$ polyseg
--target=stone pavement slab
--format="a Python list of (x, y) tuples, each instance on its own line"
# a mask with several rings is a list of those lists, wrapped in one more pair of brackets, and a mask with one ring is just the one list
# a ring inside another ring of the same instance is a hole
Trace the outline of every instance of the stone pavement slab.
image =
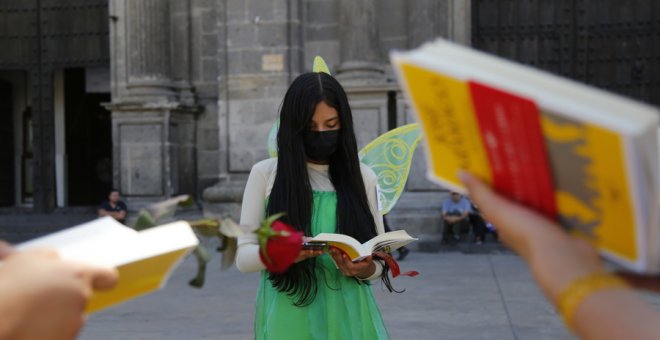
[[(418, 270), (421, 274), (416, 278), (402, 277), (393, 280), (396, 289), (407, 289), (402, 294), (390, 293), (377, 282), (373, 288), (392, 339), (572, 339), (571, 335), (566, 331), (551, 305), (547, 303), (532, 281), (522, 261), (514, 254), (413, 253), (400, 264), (403, 270)], [(91, 316), (80, 338), (89, 339), (251, 339), (255, 296), (259, 274), (243, 274), (234, 269), (220, 271), (217, 259), (210, 263), (206, 286), (200, 290), (187, 287), (187, 282), (195, 273), (195, 261), (190, 257), (177, 270), (164, 290)]]

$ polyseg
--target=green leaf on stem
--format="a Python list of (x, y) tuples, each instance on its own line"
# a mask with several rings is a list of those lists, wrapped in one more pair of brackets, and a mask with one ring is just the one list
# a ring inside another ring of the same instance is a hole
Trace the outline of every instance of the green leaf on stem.
[(218, 236), (220, 223), (218, 220), (210, 219), (205, 219), (199, 220), (189, 222), (190, 226), (195, 230), (195, 232), (204, 237), (213, 237)]
[(200, 244), (194, 249), (193, 254), (197, 260), (198, 268), (197, 275), (193, 279), (189, 281), (189, 285), (198, 288), (202, 288), (205, 282), (206, 266), (209, 261), (210, 261), (211, 257), (210, 253), (206, 249), (205, 247)]
[(234, 221), (230, 218), (225, 218), (221, 220), (219, 230), (222, 235), (232, 238), (237, 238), (245, 234), (244, 226), (239, 225)]
[(139, 231), (153, 227), (157, 224), (150, 212), (145, 209), (141, 209), (138, 214), (138, 217), (134, 225), (134, 229), (138, 231)]
[(181, 205), (192, 205), (192, 199), (190, 195), (180, 195), (161, 202), (156, 203), (151, 205), (147, 208), (152, 215), (155, 221), (160, 221), (164, 219), (172, 218), (174, 215), (178, 206)]

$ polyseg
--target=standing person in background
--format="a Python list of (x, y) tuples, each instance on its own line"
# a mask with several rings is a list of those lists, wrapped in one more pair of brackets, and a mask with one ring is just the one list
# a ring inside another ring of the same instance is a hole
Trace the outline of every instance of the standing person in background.
[(93, 290), (108, 290), (116, 284), (118, 274), (115, 270), (74, 263), (60, 260), (56, 252), (44, 249), (36, 250), (15, 251), (6, 243), (0, 241), (0, 339), (50, 339), (55, 340), (74, 339), (84, 324), (85, 317), (84, 312), (86, 304)]
[(125, 203), (120, 200), (120, 195), (118, 190), (112, 190), (109, 194), (107, 200), (101, 203), (98, 210), (98, 217), (110, 216), (121, 223), (124, 224), (127, 214), (127, 207)]
[(443, 242), (453, 244), (457, 243), (460, 239), (460, 234), (468, 230), (469, 230), (469, 215), (471, 211), (471, 203), (458, 192), (451, 192), (450, 197), (445, 200), (442, 205), (442, 217), (444, 226), (443, 231)]
[(548, 300), (555, 305), (568, 327), (582, 339), (657, 339), (660, 335), (660, 314), (632, 290), (629, 285), (660, 292), (660, 277), (651, 277), (632, 274), (616, 275), (607, 272), (596, 250), (584, 240), (571, 236), (555, 223), (529, 209), (496, 194), (487, 186), (471, 175), (462, 172), (460, 177), (468, 189), (471, 198), (477, 203), (487, 219), (496, 225), (501, 240), (508, 245), (526, 261), (537, 283)]
[[(377, 206), (377, 178), (371, 169), (359, 162), (351, 111), (345, 91), (330, 74), (313, 72), (299, 75), (289, 87), (281, 105), (279, 130), (277, 135), (278, 157), (262, 161), (253, 166), (246, 185), (241, 214), (241, 225), (258, 226), (266, 216), (284, 212), (282, 220), (309, 237), (322, 233), (342, 233), (364, 242), (384, 232), (383, 221)], [(368, 281), (382, 278), (383, 264), (370, 256), (362, 261), (354, 263), (345, 255), (334, 249), (327, 254), (317, 250), (303, 250), (294, 264), (283, 273), (266, 272), (259, 250), (259, 245), (255, 235), (239, 236), (236, 264), (241, 272), (261, 271), (262, 275), (256, 298), (255, 339), (390, 339)]]
[[(405, 259), (410, 252), (410, 250), (404, 246), (397, 249), (398, 254), (397, 261), (401, 261)], [(384, 227), (385, 232), (389, 232), (393, 230), (389, 226), (386, 215), (383, 215), (383, 219)]]

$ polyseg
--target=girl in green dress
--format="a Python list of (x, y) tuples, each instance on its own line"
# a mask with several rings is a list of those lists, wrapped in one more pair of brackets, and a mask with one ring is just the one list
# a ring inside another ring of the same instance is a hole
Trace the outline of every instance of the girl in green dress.
[[(253, 166), (245, 189), (240, 224), (258, 226), (265, 216), (281, 212), (287, 213), (282, 220), (311, 237), (323, 232), (334, 232), (350, 235), (363, 243), (384, 231), (382, 217), (378, 211), (376, 175), (367, 167), (359, 163), (351, 111), (343, 88), (333, 77), (324, 73), (307, 73), (296, 78), (289, 88), (281, 105), (279, 131), (277, 137), (278, 157), (260, 162)], [(379, 279), (383, 272), (383, 263), (370, 257), (358, 263), (351, 262), (345, 255), (333, 250), (327, 253), (311, 250), (303, 250), (294, 264), (283, 274), (268, 273), (259, 256), (259, 247), (254, 234), (239, 238), (237, 266), (242, 272), (261, 271), (261, 278), (256, 300), (255, 339), (385, 339), (389, 338), (369, 284), (370, 280)]]

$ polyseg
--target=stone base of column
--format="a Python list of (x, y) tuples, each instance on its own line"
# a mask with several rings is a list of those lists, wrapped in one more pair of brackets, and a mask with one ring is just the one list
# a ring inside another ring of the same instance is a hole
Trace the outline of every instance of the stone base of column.
[(358, 84), (358, 83), (371, 84), (377, 84), (384, 83), (386, 80), (384, 69), (377, 63), (358, 61), (354, 61), (350, 62), (345, 62), (340, 65), (337, 71), (336, 77), (342, 84), (348, 82)]
[(181, 105), (175, 102), (127, 103), (107, 103), (106, 108), (112, 111), (113, 163), (113, 183), (132, 210), (136, 210), (150, 203), (161, 201), (180, 194), (195, 195), (196, 162), (195, 157), (195, 113), (199, 111), (198, 107)]
[(143, 102), (148, 101), (159, 101), (163, 100), (168, 101), (173, 101), (176, 96), (176, 85), (168, 80), (143, 80), (145, 79), (135, 80), (131, 79), (125, 87), (130, 91), (130, 96), (137, 97), (141, 97), (139, 100)]
[(204, 216), (211, 217), (229, 217), (233, 219), (237, 222), (240, 220), (241, 208), (243, 194), (246, 182), (238, 180), (223, 180), (213, 186), (205, 189), (202, 196), (203, 198), (203, 206)]

